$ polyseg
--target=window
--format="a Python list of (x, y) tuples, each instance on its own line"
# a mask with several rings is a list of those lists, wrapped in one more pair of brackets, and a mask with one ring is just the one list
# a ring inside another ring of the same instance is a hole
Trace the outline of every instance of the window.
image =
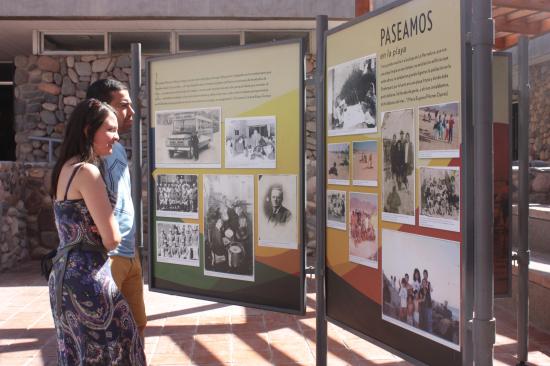
[(191, 33), (187, 34), (178, 34), (178, 51), (181, 52), (205, 50), (224, 47), (237, 46), (241, 44), (241, 37), (240, 33), (234, 33), (216, 34), (212, 33), (194, 34)]
[(206, 50), (249, 44), (253, 44), (300, 38), (304, 39), (305, 52), (309, 51), (310, 30), (220, 30), (216, 31), (202, 30), (182, 31), (167, 30), (163, 31), (121, 31), (89, 33), (76, 33), (53, 31), (33, 31), (34, 54), (70, 55), (101, 54), (126, 54), (131, 52), (131, 43), (141, 43), (141, 52), (145, 55), (157, 55)]
[(93, 54), (107, 53), (106, 39), (104, 33), (86, 34), (65, 34), (41, 33), (41, 53), (58, 54), (73, 54), (77, 53), (82, 54), (86, 54), (95, 53)]
[(110, 32), (110, 49), (111, 53), (131, 53), (131, 43), (141, 43), (141, 50), (142, 54), (169, 54), (171, 51), (171, 32)]
[(249, 44), (278, 41), (292, 39), (300, 38), (304, 39), (304, 46), (307, 52), (308, 47), (309, 33), (308, 31), (245, 31), (245, 44)]

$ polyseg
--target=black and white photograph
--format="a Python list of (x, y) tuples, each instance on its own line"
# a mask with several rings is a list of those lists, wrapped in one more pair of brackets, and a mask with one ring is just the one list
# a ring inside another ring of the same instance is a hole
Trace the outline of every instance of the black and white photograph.
[(275, 116), (260, 116), (256, 117), (230, 118), (225, 119), (225, 168), (251, 168), (255, 169), (264, 168), (276, 168), (276, 120)]
[(162, 217), (185, 218), (198, 219), (198, 175), (160, 174), (155, 177), (156, 185), (156, 215)]
[(255, 259), (253, 238), (254, 212), (254, 175), (203, 175), (204, 235), (204, 275), (239, 280), (254, 281), (254, 263)]
[(419, 150), (419, 158), (454, 158), (460, 156), (461, 133), (460, 102), (452, 102), (441, 104), (419, 107), (418, 114)]
[(221, 168), (221, 162), (221, 108), (216, 106), (211, 108), (189, 109), (158, 111), (155, 115), (155, 166), (171, 168)]
[(460, 350), (460, 295), (461, 291), (460, 272), (460, 243), (452, 241), (391, 230), (383, 228), (382, 233), (382, 319), (410, 331), (444, 345), (455, 350)]
[(199, 225), (179, 222), (157, 221), (156, 226), (157, 245), (156, 252), (157, 262), (199, 267), (200, 263), (199, 244), (200, 240)]
[(394, 111), (382, 112), (382, 133), (383, 155), (382, 183), (383, 205), (382, 220), (404, 224), (415, 225), (415, 140), (415, 127), (413, 109), (405, 109)]
[(328, 136), (373, 133), (377, 132), (376, 108), (376, 55), (372, 54), (337, 65), (328, 70), (327, 91), (327, 99), (328, 107), (327, 118)]
[(350, 175), (350, 143), (332, 143), (327, 145), (327, 176), (328, 184), (349, 185)]
[(327, 209), (327, 226), (333, 228), (341, 230), (346, 230), (346, 210), (347, 204), (346, 195), (346, 191), (332, 190), (327, 190), (327, 199), (326, 203)]
[(349, 240), (349, 261), (355, 263), (378, 269), (378, 195), (356, 192), (350, 192), (349, 217), (350, 215)]
[(419, 170), (420, 192), (420, 204), (419, 225), (421, 226), (451, 231), (460, 232), (460, 176), (459, 167), (421, 167)]
[(298, 220), (297, 175), (258, 175), (258, 233), (260, 246), (294, 249), (298, 249)]

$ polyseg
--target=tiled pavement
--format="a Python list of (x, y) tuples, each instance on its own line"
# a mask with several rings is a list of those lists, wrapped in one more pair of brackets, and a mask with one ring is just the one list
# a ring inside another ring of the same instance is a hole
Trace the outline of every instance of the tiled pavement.
[[(146, 305), (149, 319), (146, 331), (145, 349), (149, 365), (225, 365), (229, 366), (264, 365), (315, 365), (315, 293), (310, 290), (307, 300), (307, 315), (295, 316), (156, 293), (146, 291)], [(0, 274), (0, 366), (57, 365), (55, 337), (50, 311), (46, 283), (38, 274), (38, 262), (29, 262), (18, 267), (16, 271)], [(328, 327), (329, 344), (328, 365), (369, 365), (400, 366), (409, 364), (396, 356), (330, 323)], [(515, 328), (512, 317), (497, 308), (497, 336), (495, 348), (495, 365), (515, 365)], [(550, 365), (550, 336), (532, 327), (529, 358), (531, 365)], [(314, 280), (308, 279), (310, 287), (314, 289)]]

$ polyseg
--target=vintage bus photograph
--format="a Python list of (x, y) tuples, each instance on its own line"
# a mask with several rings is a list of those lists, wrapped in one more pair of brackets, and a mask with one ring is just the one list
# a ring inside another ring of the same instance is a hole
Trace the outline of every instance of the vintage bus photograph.
[(188, 168), (217, 168), (221, 167), (221, 138), (220, 129), (221, 107), (212, 108), (177, 110), (157, 111), (155, 118), (155, 159), (157, 167)]

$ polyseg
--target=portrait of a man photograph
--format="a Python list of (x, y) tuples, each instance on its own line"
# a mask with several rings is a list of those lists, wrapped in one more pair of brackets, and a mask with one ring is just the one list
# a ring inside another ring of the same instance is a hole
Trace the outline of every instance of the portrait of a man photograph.
[(259, 213), (259, 235), (260, 245), (290, 248), (297, 248), (297, 203), (296, 181), (297, 177), (293, 175), (259, 175), (258, 202), (260, 202)]

